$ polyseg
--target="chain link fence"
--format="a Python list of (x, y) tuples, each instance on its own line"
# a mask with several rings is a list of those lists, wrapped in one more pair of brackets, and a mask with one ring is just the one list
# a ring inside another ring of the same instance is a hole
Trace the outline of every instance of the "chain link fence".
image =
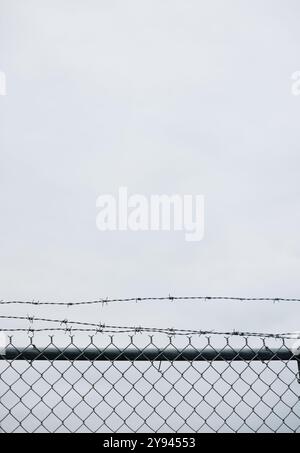
[(300, 432), (300, 403), (299, 362), (291, 351), (291, 341), (284, 339), (237, 338), (233, 337), (214, 338), (205, 336), (180, 338), (139, 335), (108, 336), (101, 333), (95, 336), (62, 335), (27, 338), (9, 337), (9, 344), (0, 359), (0, 432), (82, 432), (127, 433), (131, 432), (158, 433), (235, 432)]

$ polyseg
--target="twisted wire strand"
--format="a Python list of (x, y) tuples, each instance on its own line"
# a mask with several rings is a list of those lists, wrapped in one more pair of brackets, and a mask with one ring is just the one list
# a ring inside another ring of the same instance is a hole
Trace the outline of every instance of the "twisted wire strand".
[[(42, 318), (31, 316), (7, 316), (1, 315), (0, 319), (12, 320), (27, 320), (30, 324), (29, 328), (5, 328), (0, 330), (4, 332), (13, 332), (20, 331), (24, 332), (61, 331), (67, 332), (76, 331), (106, 333), (128, 333), (132, 332), (136, 334), (139, 333), (160, 333), (170, 335), (183, 335), (187, 336), (200, 335), (211, 335), (234, 336), (250, 337), (273, 338), (288, 338), (293, 339), (300, 338), (300, 333), (291, 332), (279, 333), (266, 333), (234, 331), (223, 331), (194, 329), (187, 329), (151, 327), (137, 326), (130, 326), (108, 325), (100, 323), (94, 323), (70, 320), (66, 319), (56, 319)], [(50, 328), (47, 327), (34, 329), (33, 324), (34, 321), (60, 324), (60, 327)]]
[(113, 298), (102, 298), (88, 301), (68, 302), (53, 302), (36, 300), (34, 299), (30, 301), (12, 300), (0, 300), (0, 305), (32, 305), (39, 306), (37, 305), (60, 306), (66, 306), (97, 305), (97, 304), (104, 305), (121, 302), (125, 303), (128, 302), (136, 302), (175, 301), (226, 301), (251, 302), (271, 302), (275, 303), (280, 302), (300, 302), (300, 298), (263, 297), (247, 297), (225, 296), (170, 296), (153, 297), (149, 296), (145, 297)]

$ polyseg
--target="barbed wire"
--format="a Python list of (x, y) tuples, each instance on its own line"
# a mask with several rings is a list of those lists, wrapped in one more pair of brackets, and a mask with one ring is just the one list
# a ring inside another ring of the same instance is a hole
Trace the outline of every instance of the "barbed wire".
[[(160, 328), (156, 327), (130, 326), (108, 325), (101, 323), (93, 323), (64, 319), (62, 320), (58, 319), (40, 318), (32, 316), (7, 316), (1, 315), (0, 319), (12, 320), (25, 320), (29, 321), (30, 325), (28, 328), (6, 328), (0, 329), (3, 332), (25, 332), (30, 333), (46, 331), (55, 331), (74, 332), (78, 331), (100, 333), (132, 333), (136, 334), (141, 333), (155, 333), (166, 334), (170, 336), (177, 335), (191, 336), (198, 335), (213, 335), (230, 336), (253, 337), (267, 338), (288, 339), (295, 339), (300, 338), (300, 332), (272, 333), (244, 332), (236, 330), (230, 331), (203, 330), (197, 329)], [(52, 323), (59, 323), (61, 327), (45, 327), (36, 329), (32, 327), (34, 321)]]
[(111, 330), (107, 329), (97, 330), (90, 328), (73, 328), (39, 328), (35, 329), (31, 328), (27, 329), (23, 328), (0, 329), (1, 332), (21, 332), (29, 334), (44, 332), (62, 332), (71, 334), (76, 332), (91, 333), (95, 334), (99, 333), (108, 334), (127, 334), (134, 333), (134, 334), (141, 333), (153, 333), (164, 334), (170, 336), (183, 336), (187, 337), (192, 336), (211, 336), (213, 335), (225, 337), (231, 337), (236, 336), (246, 338), (254, 337), (262, 339), (268, 338), (285, 340), (290, 339), (300, 339), (300, 336), (296, 336), (292, 333), (275, 334), (269, 333), (243, 332), (235, 331), (223, 332), (219, 332), (211, 330), (204, 331), (200, 330), (181, 332), (175, 329), (170, 328), (162, 329), (157, 329), (138, 327), (132, 327), (131, 329), (123, 330)]
[(58, 306), (65, 306), (69, 307), (73, 306), (92, 305), (100, 304), (100, 305), (104, 306), (108, 304), (122, 302), (124, 303), (129, 302), (144, 302), (167, 301), (201, 301), (205, 302), (210, 301), (226, 301), (249, 302), (271, 302), (275, 303), (280, 302), (300, 302), (300, 298), (263, 297), (247, 297), (225, 296), (175, 296), (167, 295), (169, 296), (155, 297), (148, 296), (146, 297), (114, 298), (103, 298), (95, 300), (72, 302), (51, 302), (36, 300), (34, 299), (30, 301), (10, 300), (11, 301), (4, 300), (0, 300), (0, 305), (10, 305), (14, 304), (23, 305), (33, 305), (37, 306), (41, 305)]

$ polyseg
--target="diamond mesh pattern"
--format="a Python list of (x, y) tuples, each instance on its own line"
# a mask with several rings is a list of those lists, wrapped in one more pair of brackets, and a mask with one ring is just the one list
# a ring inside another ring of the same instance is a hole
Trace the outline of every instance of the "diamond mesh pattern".
[[(183, 339), (179, 346), (171, 337), (166, 344), (160, 339), (154, 342), (152, 337), (143, 344), (135, 337), (131, 337), (120, 346), (114, 338), (105, 341), (101, 336), (101, 345), (96, 345), (93, 336), (76, 347), (72, 336), (66, 345), (52, 337), (48, 343), (38, 347), (31, 342), (25, 348), (16, 347), (14, 338), (10, 339), (7, 356), (0, 361), (0, 432), (7, 432), (161, 432), (165, 433), (222, 432), (300, 432), (300, 384), (297, 379), (298, 365), (284, 339), (271, 348), (265, 344), (265, 340), (256, 340), (255, 347), (251, 346), (248, 339), (240, 339), (238, 347), (232, 338), (224, 338), (221, 343), (214, 345), (209, 338), (194, 339)], [(190, 361), (183, 357), (186, 352), (191, 352)], [(268, 351), (268, 360), (259, 360)], [(240, 358), (241, 352), (246, 354), (247, 360)], [(228, 354), (223, 357), (224, 350)]]

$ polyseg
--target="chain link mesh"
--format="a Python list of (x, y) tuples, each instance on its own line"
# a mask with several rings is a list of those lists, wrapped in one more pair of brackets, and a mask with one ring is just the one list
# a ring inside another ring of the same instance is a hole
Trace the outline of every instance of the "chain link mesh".
[(0, 361), (0, 432), (121, 432), (167, 433), (224, 432), (300, 432), (300, 384), (298, 380), (298, 361), (291, 351), (291, 341), (284, 339), (256, 339), (227, 337), (215, 339), (204, 336), (179, 339), (144, 335), (111, 337), (104, 335), (77, 337), (62, 336), (34, 338), (23, 340), (20, 347), (16, 336), (10, 338), (6, 354)]

